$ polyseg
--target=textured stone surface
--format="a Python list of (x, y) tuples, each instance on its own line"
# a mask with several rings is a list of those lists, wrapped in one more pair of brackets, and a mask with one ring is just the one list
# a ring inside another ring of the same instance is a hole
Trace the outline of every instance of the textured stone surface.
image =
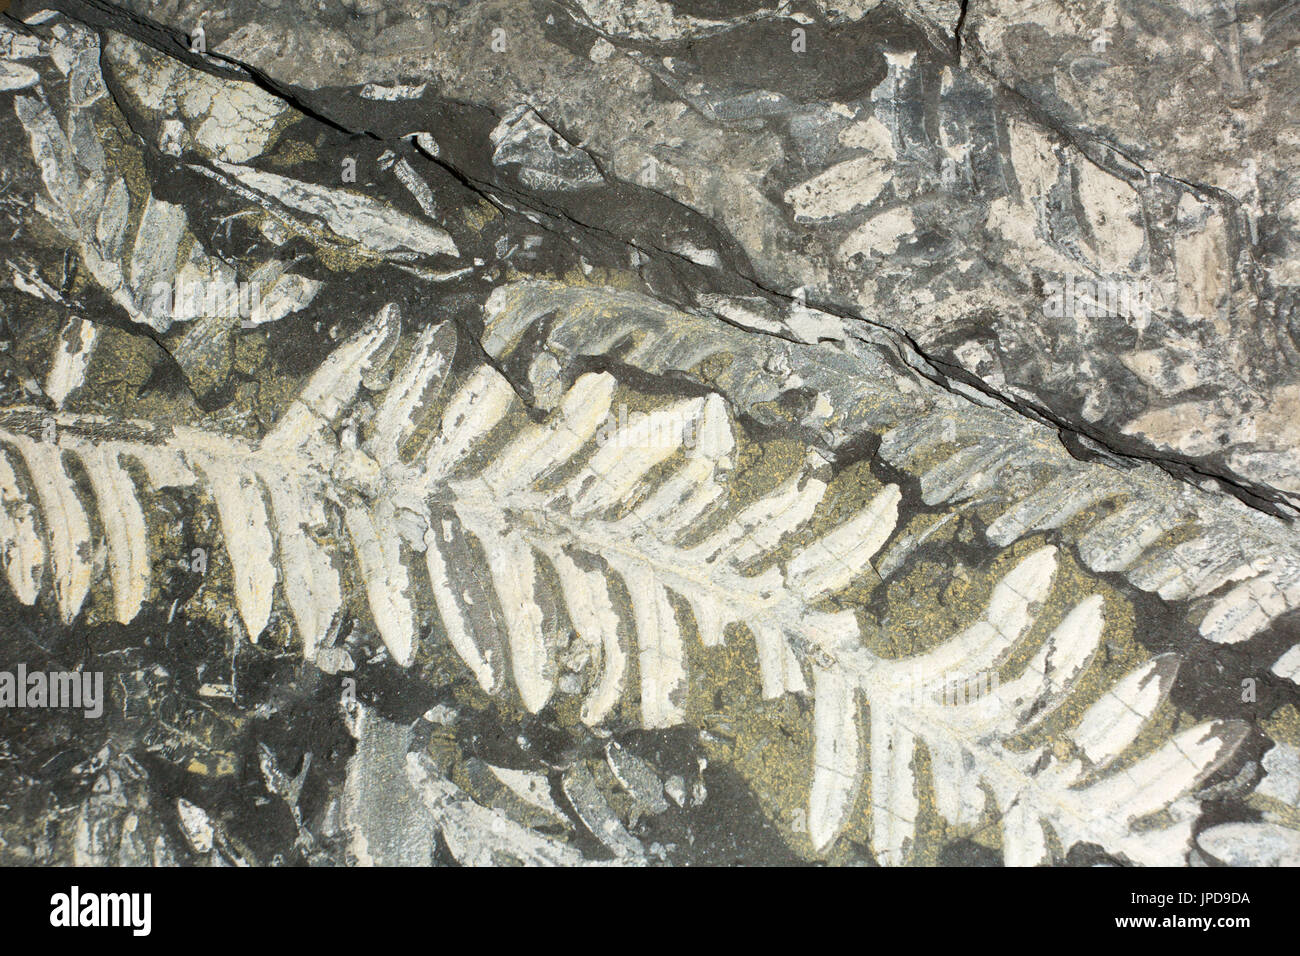
[[(1275, 500), (1300, 502), (1300, 463), (1295, 459), (1297, 379), (1294, 152), (1297, 142), (1294, 15), (1281, 3), (1164, 9), (1145, 4), (1048, 4), (1023, 14), (1014, 6), (974, 4), (956, 44), (957, 4), (855, 4), (781, 16), (763, 8), (714, 19), (666, 4), (575, 3), (544, 9), (522, 1), (445, 7), (389, 5), (376, 15), (326, 16), (312, 4), (232, 6), (215, 15), (196, 2), (158, 17), (183, 31), (202, 21), (214, 49), (293, 88), (350, 128), (395, 133), (325, 88), (430, 81), (424, 96), (470, 104), (501, 116), (524, 104), (538, 110), (601, 162), (607, 177), (644, 186), (646, 162), (654, 163), (653, 189), (707, 218), (735, 245), (726, 264), (779, 295), (803, 294), (826, 309), (900, 329), (935, 361), (976, 377), (997, 394), (1125, 451), (1185, 462)], [(1147, 290), (1151, 314), (1127, 315), (1088, 293), (1072, 315), (1046, 315), (1044, 284), (1073, 280)], [(684, 239), (668, 233), (652, 237), (665, 251), (682, 254)], [(813, 189), (824, 199), (805, 209), (798, 200)], [(796, 52), (793, 28), (804, 30), (803, 52)]]
[(1300, 854), (1295, 788), (1300, 631), (1300, 371), (1297, 146), (1300, 16), (1285, 4), (821, 2), (771, 7), (724, 2), (243, 3), (58, 1), (55, 14), (21, 3), (0, 24), (1, 533), (5, 578), (0, 670), (102, 672), (104, 715), (5, 707), (2, 842), (6, 862), (426, 864), (1294, 863)]

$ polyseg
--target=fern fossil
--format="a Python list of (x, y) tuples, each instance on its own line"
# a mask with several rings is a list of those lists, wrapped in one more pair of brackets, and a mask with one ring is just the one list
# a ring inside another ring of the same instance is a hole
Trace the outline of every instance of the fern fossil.
[[(282, 601), (308, 659), (315, 658), (344, 614), (349, 574), (361, 583), (375, 628), (396, 663), (413, 664), (429, 616), (486, 693), (513, 693), (534, 713), (563, 693), (581, 695), (581, 720), (599, 726), (630, 696), (646, 729), (684, 722), (693, 647), (752, 637), (764, 696), (807, 695), (814, 700), (808, 827), (815, 848), (828, 849), (869, 793), (872, 849), (883, 863), (906, 862), (921, 818), (926, 779), (938, 814), (957, 826), (975, 827), (992, 811), (1008, 863), (1034, 864), (1082, 842), (1141, 863), (1180, 862), (1198, 815), (1197, 787), (1227, 763), (1246, 733), (1238, 722), (1206, 722), (1148, 747), (1180, 661), (1169, 653), (1140, 664), (1098, 698), (1085, 687), (1104, 642), (1105, 608), (1100, 594), (1071, 596), (1071, 608), (1046, 636), (1039, 622), (1062, 563), (1056, 545), (1025, 551), (1000, 578), (977, 620), (921, 653), (895, 659), (872, 652), (872, 620), (838, 598), (854, 586), (885, 587), (941, 524), (970, 511), (986, 516), (984, 536), (997, 547), (1069, 526), (1065, 542), (1092, 571), (1121, 572), (1134, 587), (1191, 604), (1202, 637), (1225, 644), (1248, 640), (1300, 603), (1300, 552), (1270, 522), (1136, 473), (1076, 462), (1024, 420), (928, 389), (869, 353), (899, 349), (810, 309), (771, 319), (755, 303), (703, 295), (705, 310), (800, 345), (839, 343), (801, 356), (798, 381), (749, 359), (749, 342), (642, 296), (523, 281), (499, 289), (489, 302), (484, 347), (503, 362), (526, 331), (547, 315), (545, 352), (532, 368), (534, 419), (505, 378), (490, 365), (452, 378), (455, 337), (449, 325), (421, 330), (385, 385), (402, 329), (389, 306), (323, 363), (269, 434), (254, 442), (210, 431), (15, 408), (0, 412), (0, 559), (16, 597), (31, 605), (47, 590), (64, 622), (76, 621), (104, 561), (117, 620), (132, 621), (151, 594), (147, 488), (196, 487), (212, 497), (224, 532), (235, 604), (249, 640), (258, 641)], [(143, 306), (150, 279), (180, 271), (229, 269), (197, 249), (182, 262), (184, 212), (148, 196), (128, 257), (131, 198), (98, 149), (92, 106), (104, 93), (94, 36), (76, 32), (69, 100), (61, 120), (42, 89), (15, 102), (46, 186), (41, 212), (77, 246), (93, 277), (135, 321), (157, 324)], [(186, 164), (325, 250), (348, 250), (444, 280), (416, 264), (460, 253), (447, 233), (365, 197), (222, 161)], [(795, 385), (818, 394), (799, 424), (815, 440), (794, 475), (749, 501), (736, 494), (735, 406), (770, 402)], [(867, 432), (881, 435), (877, 458), (917, 480), (922, 506), (946, 510), (930, 527), (902, 526), (903, 489), (883, 482), (855, 512), (828, 520), (829, 446)], [(563, 381), (545, 361), (618, 353), (649, 373), (698, 376), (706, 388), (610, 430), (617, 380), (602, 371)], [(1293, 648), (1274, 668), (1294, 680), (1300, 663)], [(1069, 727), (1044, 743), (1037, 730), (1064, 719)], [(847, 403), (836, 379), (855, 383)], [(721, 356), (722, 371), (699, 374)]]
[[(209, 288), (234, 285), (236, 271), (233, 265), (207, 252), (191, 233), (185, 208), (150, 195), (133, 197), (120, 170), (121, 158), (105, 153), (103, 127), (123, 118), (112, 108), (100, 68), (101, 46), (94, 32), (71, 25), (57, 45), (67, 78), (62, 98), (54, 101), (43, 86), (14, 100), (14, 110), (25, 132), (45, 193), (36, 198), (36, 209), (74, 246), (91, 277), (132, 321), (165, 333), (175, 318), (194, 318), (204, 304), (163, 299), (160, 290), (203, 283)], [(423, 258), (460, 255), (447, 232), (362, 194), (330, 189), (213, 158), (211, 164), (189, 163), (191, 170), (217, 181), (293, 233), (308, 236), (324, 251), (350, 251), (372, 261), (396, 261), (415, 271)], [(256, 323), (274, 321), (311, 303), (322, 283), (286, 271), (294, 264), (273, 260), (252, 263), (247, 278), (259, 290), (258, 304), (246, 318)], [(275, 114), (259, 117), (261, 140), (269, 138)], [(151, 82), (146, 67), (134, 60), (137, 82)], [(120, 37), (114, 49), (119, 56), (134, 49)], [(164, 142), (159, 149), (179, 153), (181, 145)], [(213, 120), (200, 131), (209, 134), (221, 125)], [(29, 278), (21, 287), (41, 295)]]
[(14, 99), (14, 111), (27, 135), (32, 155), (39, 170), (45, 194), (36, 198), (36, 209), (74, 245), (86, 270), (131, 320), (164, 332), (171, 317), (151, 307), (150, 298), (155, 281), (170, 285), (178, 270), (186, 269), (192, 279), (223, 279), (234, 270), (188, 244), (186, 215), (180, 207), (148, 195), (132, 217), (132, 199), (125, 180), (105, 152), (96, 123), (96, 112), (108, 95), (99, 67), (100, 46), (97, 36), (88, 30), (70, 29), (62, 42), (67, 78), (62, 116), (58, 115), (43, 87)]
[[(416, 658), (424, 598), (430, 594), (444, 635), (485, 691), (502, 694), (512, 684), (528, 711), (541, 711), (557, 691), (582, 693), (584, 722), (604, 721), (636, 671), (641, 725), (661, 729), (683, 721), (690, 639), (715, 647), (742, 625), (755, 639), (764, 695), (812, 694), (815, 736), (808, 821), (813, 844), (827, 848), (850, 816), (867, 769), (860, 731), (869, 723), (873, 848), (882, 862), (903, 862), (917, 817), (916, 746), (923, 743), (936, 767), (935, 804), (953, 822), (977, 820), (986, 788), (1001, 815), (1008, 861), (1031, 863), (1048, 857), (1050, 833), (1065, 846), (1091, 841), (1139, 862), (1170, 862), (1184, 852), (1196, 812), (1195, 787), (1226, 762), (1245, 731), (1234, 723), (1203, 723), (1132, 765), (1120, 763), (1168, 693), (1177, 661), (1162, 656), (1137, 669), (1090, 708), (1070, 733), (1070, 752), (1024, 750), (1015, 742), (1068, 701), (1099, 646), (1103, 620), (1100, 597), (1084, 597), (1009, 681), (954, 707), (933, 689), (1005, 667), (1024, 644), (1058, 567), (1055, 547), (1034, 550), (1000, 580), (981, 619), (924, 655), (890, 661), (866, 649), (860, 616), (826, 599), (874, 571), (870, 563), (896, 532), (901, 491), (886, 483), (860, 509), (792, 549), (781, 547), (818, 515), (827, 488), (829, 464), (815, 451), (789, 480), (741, 508), (730, 504), (729, 483), (736, 443), (727, 403), (715, 392), (674, 401), (611, 431), (606, 423), (617, 383), (607, 372), (587, 372), (558, 394), (548, 416), (513, 429), (523, 406), (505, 377), (486, 364), (464, 377), (443, 401), (456, 344), (449, 324), (421, 330), (386, 387), (380, 387), (402, 331), (396, 308), (389, 305), (327, 358), (273, 428), (257, 443), (198, 429), (106, 420), (20, 408), (0, 411), (0, 542), (6, 574), (18, 599), (31, 605), (48, 586), (63, 621), (75, 620), (93, 583), (95, 541), (102, 538), (118, 621), (134, 619), (150, 591), (145, 503), (130, 471), (138, 466), (153, 487), (200, 486), (212, 495), (224, 533), (236, 606), (250, 640), (259, 640), (279, 593), (290, 612), (307, 658), (313, 658), (343, 608), (342, 550), (362, 583), (376, 629), (394, 660), (406, 666)], [(69, 463), (86, 474), (97, 518), (93, 521)], [(334, 523), (345, 529), (346, 547), (328, 545), (324, 531)], [(377, 393), (374, 406), (358, 400), (363, 386)], [(907, 694), (919, 672), (923, 690)]]
[[(1300, 605), (1300, 542), (1286, 523), (1249, 509), (1229, 497), (1173, 481), (1153, 467), (1078, 461), (1065, 450), (1055, 432), (989, 402), (976, 393), (953, 396), (899, 370), (920, 361), (890, 337), (805, 307), (786, 316), (760, 314), (755, 302), (703, 295), (701, 306), (729, 322), (786, 339), (797, 352), (798, 387), (815, 390), (823, 400), (799, 423), (830, 447), (866, 432), (881, 435), (878, 458), (918, 479), (924, 507), (943, 508), (948, 519), (964, 513), (986, 512), (986, 539), (1000, 548), (1035, 532), (1069, 530), (1071, 545), (1092, 571), (1121, 573), (1135, 587), (1169, 602), (1185, 602), (1202, 638), (1232, 645), (1252, 639)], [(544, 348), (562, 360), (623, 349), (624, 360), (658, 374), (704, 379), (700, 370), (725, 356), (716, 383), (753, 405), (773, 401), (790, 383), (755, 355), (748, 336), (634, 293), (603, 289), (599, 295), (553, 282), (521, 281), (497, 289), (489, 302), (485, 346), (503, 360), (540, 317), (555, 313)], [(1293, 646), (1272, 665), (1276, 675), (1300, 683), (1300, 647)], [(907, 534), (881, 559), (880, 573), (887, 578), (906, 552), (922, 542)], [(901, 361), (883, 361), (880, 353), (895, 353)]]

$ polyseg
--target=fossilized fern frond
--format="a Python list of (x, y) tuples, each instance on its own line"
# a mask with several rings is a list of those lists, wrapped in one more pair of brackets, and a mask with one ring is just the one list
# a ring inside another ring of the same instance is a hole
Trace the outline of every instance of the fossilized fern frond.
[(170, 315), (152, 307), (150, 297), (156, 282), (171, 286), (178, 272), (187, 269), (190, 281), (234, 281), (234, 269), (202, 253), (189, 236), (185, 213), (179, 206), (148, 196), (134, 210), (125, 179), (105, 151), (95, 117), (108, 95), (99, 66), (99, 41), (93, 32), (71, 26), (57, 43), (66, 49), (54, 61), (64, 67), (66, 86), (63, 107), (57, 111), (43, 87), (15, 98), (14, 110), (25, 131), (46, 193), (35, 201), (37, 210), (74, 245), (86, 270), (132, 320), (162, 331), (170, 325)]
[[(1139, 476), (1113, 468), (1070, 460), (1058, 462), (1045, 480), (1010, 499), (1004, 489), (1011, 468), (1025, 468), (1024, 454), (1009, 449), (1010, 434), (995, 414), (975, 414), (961, 424), (916, 421), (887, 432), (880, 451), (894, 465), (906, 467), (925, 462), (920, 479), (926, 503), (966, 510), (989, 504), (995, 508), (985, 534), (992, 544), (1005, 545), (1037, 531), (1059, 529), (1080, 515), (1090, 518), (1076, 532), (1075, 548), (1085, 565), (1096, 572), (1121, 572), (1133, 586), (1169, 601), (1195, 601), (1199, 635), (1216, 643), (1233, 644), (1253, 638), (1281, 615), (1300, 607), (1300, 559), (1293, 540), (1274, 520), (1246, 513), (1235, 501), (1209, 508), (1189, 489), (1174, 488), (1168, 481), (1161, 495)], [(1300, 665), (1294, 650), (1275, 665), (1278, 675), (1294, 679), (1296, 673), (1287, 661)], [(1089, 517), (1095, 506), (1105, 503), (1112, 507), (1097, 517)]]
[[(36, 209), (74, 246), (87, 273), (132, 320), (164, 333), (175, 319), (191, 319), (205, 314), (216, 292), (235, 298), (236, 266), (208, 253), (192, 234), (184, 207), (149, 194), (134, 196), (128, 187), (121, 157), (106, 151), (104, 130), (116, 116), (100, 68), (100, 44), (96, 33), (70, 24), (54, 43), (58, 52), (50, 59), (67, 77), (57, 98), (42, 86), (15, 98), (14, 110), (23, 128), (45, 192), (36, 198)], [(275, 210), (285, 219), (287, 208), (314, 215), (319, 225), (295, 221), (300, 231), (320, 238), (322, 228), (338, 243), (369, 250), (372, 255), (413, 256), (419, 253), (457, 254), (449, 235), (367, 198), (324, 189), (233, 164), (219, 164), (236, 178), (225, 183), (257, 197), (259, 189), (281, 200)], [(258, 293), (243, 292), (242, 318), (255, 324), (274, 321), (311, 303), (323, 283), (287, 271), (292, 264), (272, 259), (250, 264), (245, 279)], [(38, 284), (27, 278), (19, 287), (41, 296)], [(339, 227), (341, 237), (326, 229), (328, 223)], [(220, 177), (213, 169), (203, 166), (204, 174)]]
[[(1082, 563), (1092, 571), (1122, 573), (1129, 583), (1168, 602), (1185, 602), (1202, 638), (1230, 645), (1251, 639), (1300, 606), (1300, 540), (1286, 522), (1251, 509), (1227, 495), (1208, 493), (1144, 464), (1072, 458), (1055, 431), (967, 391), (957, 397), (910, 373), (920, 360), (885, 335), (806, 308), (773, 319), (756, 315), (754, 302), (704, 296), (712, 313), (786, 339), (799, 374), (796, 382), (754, 349), (751, 335), (627, 291), (581, 289), (553, 282), (522, 280), (497, 289), (488, 303), (484, 343), (489, 352), (503, 359), (542, 316), (551, 316), (544, 348), (562, 360), (617, 351), (624, 360), (658, 374), (707, 379), (750, 410), (773, 406), (784, 391), (811, 390), (819, 397), (797, 423), (830, 447), (868, 432), (881, 436), (877, 458), (919, 481), (922, 506), (943, 509), (947, 523), (967, 514), (979, 515), (991, 544), (1003, 547), (1036, 532), (1062, 533)], [(902, 535), (878, 569), (886, 579), (926, 537), (926, 532)], [(1277, 676), (1300, 682), (1300, 647), (1292, 646), (1272, 667)], [(883, 352), (897, 354), (901, 362), (882, 361)]]
[[(870, 779), (875, 851), (884, 862), (902, 862), (917, 818), (916, 755), (923, 746), (943, 772), (934, 784), (938, 811), (954, 821), (970, 821), (986, 791), (1002, 816), (1009, 859), (1029, 863), (1047, 855), (1049, 832), (1065, 846), (1088, 841), (1143, 862), (1174, 862), (1186, 848), (1198, 783), (1224, 763), (1242, 734), (1234, 724), (1198, 726), (1131, 766), (1132, 746), (1169, 689), (1174, 662), (1160, 657), (1115, 686), (1074, 726), (1070, 753), (1024, 751), (1018, 740), (1071, 697), (1102, 639), (1101, 599), (1086, 596), (1037, 648), (1025, 644), (1057, 570), (1056, 549), (1035, 550), (1001, 579), (982, 618), (923, 656), (895, 661), (870, 652), (859, 613), (829, 600), (864, 578), (877, 580), (870, 562), (895, 535), (902, 493), (896, 484), (878, 484), (852, 512), (824, 521), (830, 464), (815, 451), (786, 480), (743, 501), (731, 489), (737, 443), (728, 404), (715, 391), (671, 400), (629, 420), (611, 414), (618, 385), (608, 372), (587, 372), (556, 392), (549, 414), (532, 417), (505, 377), (487, 364), (451, 380), (456, 335), (447, 324), (417, 334), (390, 380), (383, 375), (400, 345), (400, 319), (390, 305), (331, 353), (263, 439), (253, 442), (191, 427), (168, 428), (15, 408), (0, 412), (0, 550), (13, 592), (30, 605), (47, 585), (65, 622), (75, 620), (95, 579), (94, 556), (101, 541), (118, 620), (130, 621), (151, 589), (145, 493), (131, 473), (145, 474), (151, 487), (196, 486), (210, 495), (220, 518), (238, 612), (251, 641), (263, 634), (278, 596), (287, 606), (308, 659), (314, 656), (344, 608), (344, 568), (361, 582), (376, 630), (395, 662), (413, 662), (429, 615), (487, 693), (515, 691), (527, 710), (538, 712), (558, 693), (581, 694), (584, 722), (605, 721), (636, 679), (638, 722), (649, 729), (683, 722), (693, 642), (712, 647), (743, 629), (755, 640), (763, 695), (808, 694), (816, 701), (808, 828), (817, 848), (828, 847), (853, 813), (863, 779)], [(933, 701), (933, 687), (1009, 668), (1014, 654), (1033, 651), (998, 687), (954, 706)], [(918, 675), (921, 696), (899, 692)]]
[[(1007, 865), (1035, 865), (1051, 858), (1052, 838), (1063, 848), (1089, 842), (1138, 863), (1155, 864), (1179, 859), (1187, 848), (1198, 809), (1193, 791), (1231, 756), (1247, 731), (1241, 722), (1209, 721), (1184, 731), (1137, 760), (1135, 747), (1169, 694), (1179, 662), (1174, 654), (1161, 655), (1130, 671), (1050, 742), (1027, 747), (1022, 744), (1065, 706), (1087, 698), (1078, 692), (1102, 647), (1104, 628), (1103, 598), (1095, 594), (1076, 602), (1041, 644), (1026, 643), (1040, 607), (1046, 603), (1057, 567), (1057, 550), (1050, 546), (1031, 552), (996, 584), (983, 617), (924, 654), (856, 667), (854, 685), (869, 707), (873, 850), (884, 863), (903, 863), (920, 816), (916, 752), (922, 746), (929, 757), (935, 809), (952, 824), (972, 827), (980, 822), (990, 799), (1001, 824), (1003, 851)], [(849, 804), (850, 759), (831, 750), (824, 756), (841, 770), (838, 804)], [(1027, 647), (1034, 654), (1006, 680), (998, 679), (1008, 660)]]

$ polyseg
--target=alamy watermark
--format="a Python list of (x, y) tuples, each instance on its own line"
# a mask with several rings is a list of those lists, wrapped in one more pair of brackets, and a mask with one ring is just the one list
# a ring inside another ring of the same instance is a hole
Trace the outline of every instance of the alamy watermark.
[(1115, 317), (1145, 321), (1150, 317), (1155, 297), (1155, 288), (1149, 280), (1102, 280), (1080, 279), (1068, 275), (1064, 281), (1048, 281), (1044, 283), (1043, 315), (1053, 318), (1093, 317)]
[(994, 670), (982, 670), (972, 675), (943, 674), (936, 676), (924, 675), (919, 665), (908, 670), (895, 673), (890, 682), (890, 696), (897, 705), (909, 707), (914, 710), (923, 710), (935, 707), (956, 707), (969, 705), (994, 693), (1000, 686), (998, 673)]
[(147, 313), (156, 318), (168, 317), (173, 321), (184, 321), (202, 317), (238, 319), (245, 323), (260, 324), (264, 316), (260, 283), (226, 280), (204, 280), (186, 281), (178, 276), (173, 283), (157, 282), (150, 289)]
[(104, 713), (103, 672), (53, 671), (28, 671), (25, 664), (19, 663), (15, 671), (0, 671), (0, 708), (60, 708), (81, 709), (87, 718), (98, 718)]
[(694, 452), (699, 443), (699, 413), (677, 412), (664, 409), (651, 412), (629, 411), (627, 404), (620, 404), (617, 411), (609, 413), (597, 432), (595, 441), (602, 447), (607, 445), (629, 449), (656, 450), (683, 448), (689, 454)]
[(129, 928), (136, 937), (148, 936), (151, 931), (151, 892), (82, 892), (79, 886), (73, 884), (68, 893), (57, 893), (51, 896), (50, 926), (58, 928), (111, 927)]

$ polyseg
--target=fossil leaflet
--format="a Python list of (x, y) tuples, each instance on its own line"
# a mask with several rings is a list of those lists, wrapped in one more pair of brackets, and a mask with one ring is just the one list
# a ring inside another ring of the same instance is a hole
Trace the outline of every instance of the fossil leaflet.
[(234, 279), (232, 267), (207, 255), (193, 242), (183, 208), (148, 195), (134, 202), (124, 177), (118, 173), (115, 162), (106, 155), (95, 115), (109, 97), (100, 69), (99, 37), (85, 29), (70, 29), (59, 43), (67, 64), (62, 107), (57, 110), (43, 86), (14, 100), (14, 111), (23, 128), (45, 192), (36, 199), (36, 210), (73, 244), (85, 269), (132, 321), (162, 331), (170, 325), (171, 316), (155, 308), (150, 300), (155, 282), (170, 286), (177, 275), (190, 281)]
[[(1172, 480), (1153, 466), (1121, 467), (1105, 461), (1078, 461), (1063, 447), (1056, 432), (972, 395), (950, 395), (909, 373), (905, 363), (917, 361), (891, 337), (807, 308), (774, 318), (758, 314), (762, 302), (703, 295), (700, 310), (789, 339), (787, 364), (799, 367), (796, 382), (756, 353), (746, 334), (635, 293), (602, 289), (599, 295), (553, 282), (524, 280), (497, 289), (488, 303), (487, 350), (503, 360), (540, 317), (555, 313), (544, 348), (563, 362), (624, 347), (623, 360), (657, 374), (700, 379), (698, 370), (722, 355), (728, 361), (715, 380), (732, 400), (772, 403), (785, 389), (813, 390), (819, 397), (800, 423), (828, 449), (866, 432), (880, 435), (879, 459), (917, 478), (924, 506), (943, 509), (946, 521), (981, 508), (990, 509), (985, 537), (1000, 548), (1036, 532), (1069, 530), (1069, 544), (1090, 571), (1121, 573), (1131, 585), (1171, 603), (1186, 602), (1200, 637), (1219, 644), (1237, 644), (1256, 638), (1282, 616), (1300, 609), (1300, 541), (1289, 523), (1253, 511), (1230, 498)], [(901, 535), (878, 568), (885, 579), (925, 537), (919, 532)], [(1291, 645), (1271, 666), (1277, 676), (1300, 683), (1300, 646)], [(882, 359), (880, 352), (901, 353), (902, 362)]]
[[(1048, 832), (1066, 846), (1092, 842), (1139, 863), (1179, 862), (1197, 814), (1196, 787), (1226, 763), (1245, 731), (1235, 722), (1206, 722), (1180, 734), (1136, 762), (1121, 762), (1169, 693), (1177, 661), (1170, 655), (1141, 664), (1086, 710), (1071, 732), (1068, 753), (1022, 751), (1013, 743), (1068, 701), (1093, 659), (1102, 636), (1101, 598), (1085, 595), (1011, 679), (956, 706), (902, 690), (919, 671), (928, 686), (973, 680), (1021, 649), (1054, 582), (1057, 548), (1037, 548), (1003, 575), (979, 620), (921, 656), (884, 660), (863, 646), (858, 615), (824, 600), (872, 571), (871, 562), (896, 532), (900, 490), (886, 483), (857, 511), (790, 554), (765, 564), (783, 540), (817, 515), (827, 487), (828, 463), (815, 451), (789, 480), (740, 509), (728, 503), (735, 438), (727, 403), (716, 393), (677, 399), (597, 440), (618, 382), (607, 372), (587, 372), (558, 394), (552, 410), (492, 443), (521, 400), (501, 373), (486, 365), (469, 372), (442, 399), (456, 344), (451, 325), (427, 327), (414, 336), (408, 355), (382, 389), (382, 377), (400, 342), (400, 319), (388, 306), (326, 359), (274, 426), (259, 442), (194, 428), (113, 421), (31, 408), (0, 411), (0, 547), (11, 588), (27, 604), (48, 588), (65, 623), (76, 619), (95, 580), (94, 545), (101, 536), (118, 621), (138, 615), (149, 592), (147, 500), (127, 464), (146, 474), (152, 487), (199, 486), (216, 502), (231, 570), (234, 599), (249, 639), (257, 641), (270, 619), (277, 594), (285, 601), (302, 645), (311, 659), (343, 610), (342, 557), (362, 581), (374, 625), (395, 662), (408, 666), (417, 657), (422, 595), (432, 595), (440, 629), (481, 686), (491, 694), (513, 686), (528, 711), (541, 711), (561, 686), (562, 670), (580, 674), (584, 720), (600, 724), (623, 697), (633, 672), (639, 675), (639, 722), (647, 728), (666, 728), (684, 720), (691, 637), (715, 646), (742, 624), (754, 636), (764, 695), (807, 694), (814, 698), (814, 747), (807, 824), (814, 845), (824, 850), (852, 813), (869, 774), (875, 851), (882, 863), (905, 862), (917, 818), (916, 744), (923, 744), (941, 771), (933, 784), (937, 809), (955, 823), (977, 820), (987, 790), (1001, 816), (1009, 862), (1034, 863), (1049, 856)], [(726, 519), (702, 540), (686, 544), (693, 524), (710, 512)], [(697, 440), (685, 455), (680, 435), (661, 421), (691, 422)], [(94, 497), (94, 521), (69, 464), (75, 459)], [(348, 544), (329, 547), (324, 531), (332, 522)], [(676, 443), (646, 442), (646, 434), (679, 436)], [(357, 401), (364, 384), (376, 405)]]

